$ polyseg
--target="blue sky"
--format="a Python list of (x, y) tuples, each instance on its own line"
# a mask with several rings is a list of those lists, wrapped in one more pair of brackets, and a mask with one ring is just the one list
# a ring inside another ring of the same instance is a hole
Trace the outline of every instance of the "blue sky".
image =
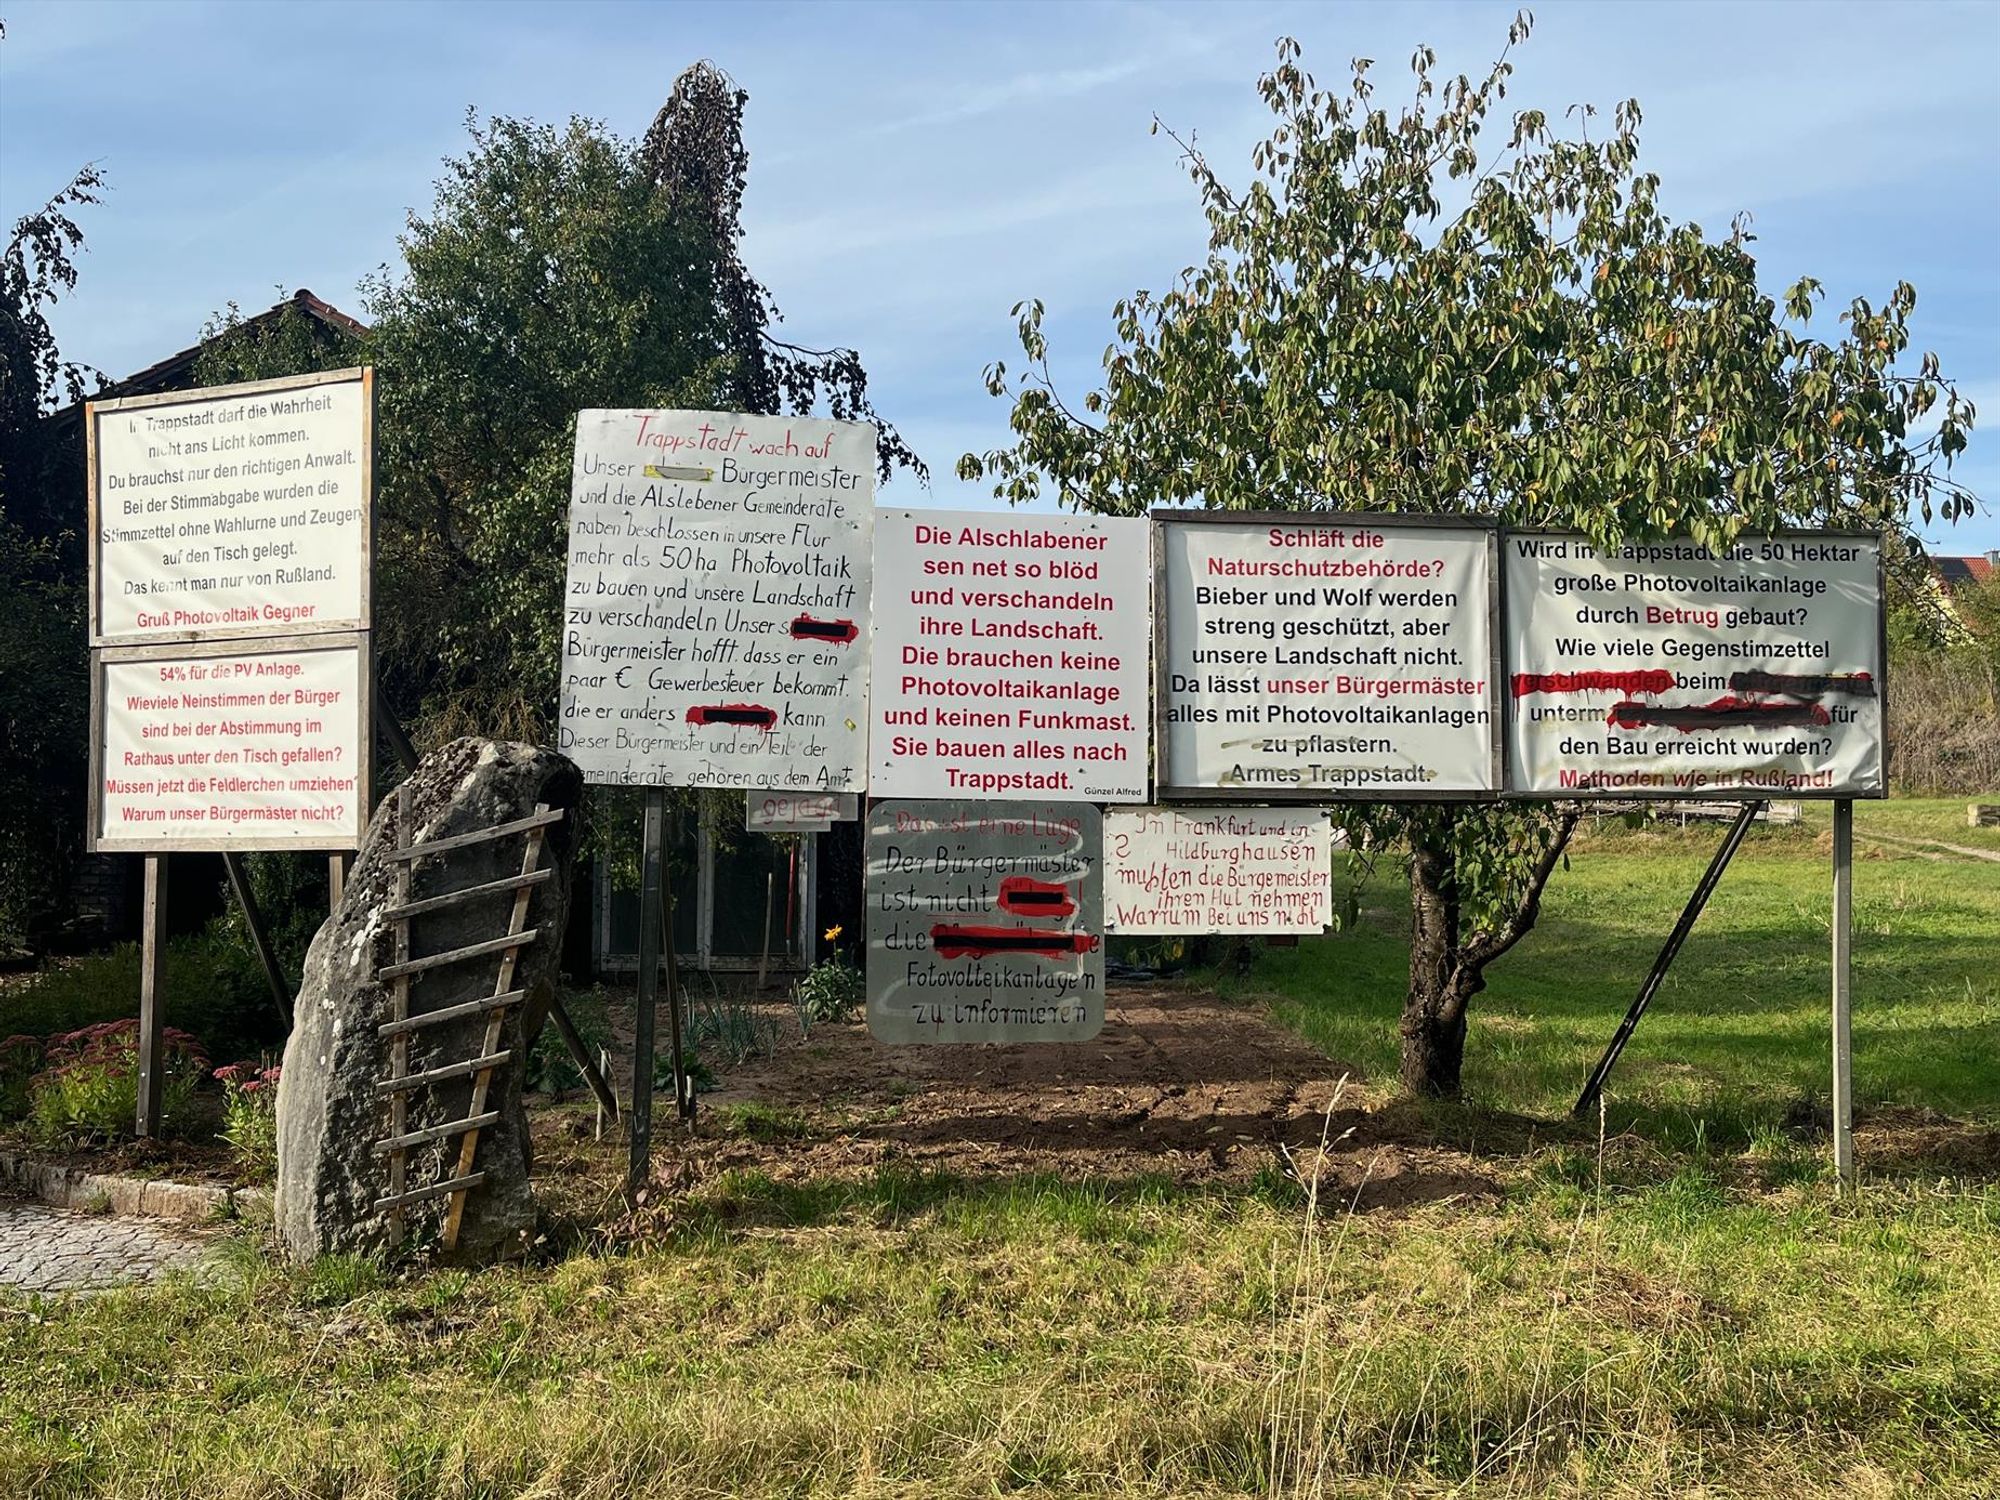
[[(879, 406), (933, 466), (931, 495), (900, 479), (883, 497), (902, 504), (981, 504), (951, 473), (958, 454), (1005, 440), (1005, 405), (984, 395), (981, 367), (1014, 352), (1010, 307), (1027, 296), (1046, 300), (1058, 380), (1079, 393), (1095, 376), (1116, 297), (1165, 283), (1203, 250), (1204, 226), (1171, 144), (1147, 131), (1155, 112), (1240, 176), (1264, 119), (1252, 87), (1279, 35), (1298, 36), (1322, 80), (1339, 81), (1351, 56), (1374, 56), (1387, 100), (1414, 46), (1428, 41), (1448, 71), (1480, 69), (1504, 39), (1511, 4), (853, 5), (46, 3), (12, 0), (0, 53), (0, 211), (11, 224), (91, 159), (110, 175), (110, 200), (88, 214), (83, 282), (57, 318), (66, 352), (120, 377), (190, 343), (207, 315), (231, 299), (254, 309), (301, 285), (358, 314), (358, 278), (394, 259), (405, 210), (428, 205), (441, 160), (462, 150), (466, 108), (546, 119), (588, 114), (631, 136), (642, 132), (685, 64), (713, 58), (751, 92), (747, 261), (786, 309), (789, 337), (861, 349)], [(1918, 287), (1917, 334), (1987, 414), (1960, 472), (1995, 508), (1972, 522), (1927, 532), (1938, 551), (2000, 549), (2000, 4), (1819, 6), (1794, 4), (1542, 4), (1508, 102), (1549, 111), (1637, 96), (1645, 109), (1642, 165), (1661, 174), (1667, 211), (1720, 230), (1737, 210), (1752, 213), (1767, 287), (1817, 274), (1834, 308), (1908, 278)]]

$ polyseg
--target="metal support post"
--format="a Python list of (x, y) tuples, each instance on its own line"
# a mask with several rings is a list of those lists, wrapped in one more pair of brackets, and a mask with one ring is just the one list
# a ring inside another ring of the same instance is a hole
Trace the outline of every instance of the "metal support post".
[[(240, 855), (225, 851), (223, 858), (230, 884), (241, 909), (282, 1023), (289, 1030), (293, 1019), (293, 997), (271, 945), (260, 910), (255, 901)], [(331, 856), (334, 868), (338, 868), (340, 856)], [(336, 894), (333, 904), (337, 912), (339, 898)]]
[(1590, 1114), (1609, 1075), (1664, 980), (1668, 970), (1743, 839), (1757, 812), (1765, 805), (1761, 800), (1745, 803), (1680, 916), (1630, 1008), (1585, 1085), (1571, 1113), (1579, 1119)]
[[(661, 787), (646, 788), (643, 829), (637, 996), (635, 1020), (630, 1145), (627, 1195), (635, 1204), (650, 1179), (650, 1161), (656, 1004), (658, 984), (665, 792)], [(668, 952), (673, 951), (669, 933)]]

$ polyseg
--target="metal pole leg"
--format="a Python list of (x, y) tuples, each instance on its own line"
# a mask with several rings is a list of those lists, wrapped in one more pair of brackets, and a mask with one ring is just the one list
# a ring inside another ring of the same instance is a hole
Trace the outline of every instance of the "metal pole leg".
[(656, 1005), (658, 980), (665, 796), (663, 788), (651, 787), (646, 792), (643, 832), (637, 1005), (633, 1067), (632, 1104), (627, 1196), (635, 1202), (650, 1178), (650, 1160)]

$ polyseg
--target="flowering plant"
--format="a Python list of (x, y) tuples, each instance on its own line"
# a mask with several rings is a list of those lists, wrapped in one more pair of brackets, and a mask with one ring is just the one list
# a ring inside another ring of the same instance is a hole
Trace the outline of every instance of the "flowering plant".
[[(45, 1138), (113, 1138), (131, 1133), (135, 1126), (139, 1076), (139, 1025), (135, 1018), (97, 1024), (50, 1038), (43, 1068), (29, 1081), (30, 1113), (34, 1129)], [(165, 1027), (158, 1056), (162, 1130), (170, 1130), (183, 1118), (208, 1061), (198, 1042), (185, 1032)]]
[(281, 1065), (240, 1062), (216, 1069), (212, 1076), (223, 1085), (225, 1098), (222, 1137), (230, 1146), (239, 1166), (262, 1177), (276, 1173), (276, 1098), (282, 1071)]

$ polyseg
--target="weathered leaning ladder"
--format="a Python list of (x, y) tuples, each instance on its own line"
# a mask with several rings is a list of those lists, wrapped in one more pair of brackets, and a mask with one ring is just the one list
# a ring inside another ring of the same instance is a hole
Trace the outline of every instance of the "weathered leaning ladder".
[[(538, 929), (524, 927), (534, 887), (550, 880), (555, 871), (540, 864), (547, 827), (563, 819), (564, 813), (539, 803), (531, 816), (479, 831), (418, 845), (412, 842), (408, 787), (398, 788), (394, 824), (393, 904), (384, 915), (393, 925), (394, 961), (379, 971), (378, 978), (391, 983), (392, 1017), (376, 1029), (391, 1042), (389, 1076), (376, 1085), (389, 1101), (389, 1133), (375, 1148), (389, 1159), (389, 1192), (374, 1207), (388, 1210), (392, 1246), (403, 1239), (405, 1208), (447, 1194), (451, 1195), (441, 1239), (446, 1250), (455, 1246), (468, 1193), (484, 1181), (485, 1172), (473, 1170), (480, 1133), (501, 1117), (485, 1107), (496, 1070), (516, 1059), (513, 1052), (500, 1050), (505, 1014), (524, 999), (527, 991), (513, 987), (519, 952), (538, 937)], [(519, 874), (453, 891), (411, 900), (414, 866), (418, 860), (515, 835), (527, 835)], [(411, 957), (410, 922), (417, 915), (512, 891), (514, 897), (505, 934), (424, 957)], [(495, 988), (489, 996), (414, 1014), (410, 1011), (410, 981), (427, 973), (496, 953), (501, 954)], [(433, 1025), (483, 1013), (488, 1016), (479, 1055), (410, 1072), (412, 1035)], [(411, 1092), (472, 1076), (471, 1102), (464, 1117), (426, 1128), (408, 1129)], [(407, 1187), (409, 1149), (456, 1137), (461, 1138), (455, 1172), (415, 1190)]]

